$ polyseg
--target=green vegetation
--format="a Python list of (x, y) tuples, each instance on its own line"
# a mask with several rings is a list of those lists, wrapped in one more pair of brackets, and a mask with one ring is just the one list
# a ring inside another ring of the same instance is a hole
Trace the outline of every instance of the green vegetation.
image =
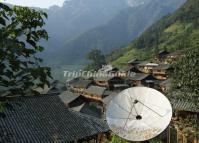
[[(198, 47), (186, 50), (186, 52), (185, 57), (182, 57), (179, 61), (174, 64), (174, 73), (171, 75), (173, 79), (172, 89), (168, 95), (170, 97), (179, 99), (183, 99), (186, 101), (188, 101), (195, 104), (197, 109), (199, 106), (199, 81), (199, 65), (199, 47), (197, 48)], [(184, 133), (188, 136), (199, 136), (199, 129), (198, 122), (197, 118), (191, 118), (188, 116), (182, 120), (180, 120), (180, 123), (176, 124), (180, 127), (178, 128), (182, 128)]]
[(111, 61), (112, 63), (117, 65), (122, 63), (128, 61), (133, 58), (145, 59), (149, 59), (153, 57), (156, 52), (166, 49), (170, 51), (183, 50), (183, 49), (192, 48), (197, 48), (199, 45), (199, 11), (198, 7), (199, 5), (199, 1), (192, 0), (188, 0), (184, 5), (175, 12), (174, 13), (164, 17), (149, 28), (140, 36), (136, 39), (127, 47), (117, 51), (117, 52), (121, 53), (119, 54), (113, 53), (109, 55), (107, 59), (115, 59)]
[(111, 139), (110, 143), (127, 143), (129, 142), (115, 135), (113, 135), (112, 140)]
[(172, 74), (173, 80), (173, 90), (179, 90), (184, 94), (179, 94), (180, 98), (185, 98), (183, 99), (189, 100), (199, 105), (198, 101), (199, 101), (199, 79), (199, 47), (197, 48), (193, 48), (186, 51), (186, 56), (180, 59), (174, 66), (174, 73)]
[[(114, 59), (114, 61), (110, 61), (115, 65), (119, 65), (130, 60), (134, 58), (143, 59), (149, 59), (153, 57), (156, 52), (162, 50), (166, 49), (170, 51), (183, 50), (185, 51), (186, 56), (184, 57), (178, 62), (174, 66), (175, 70), (174, 75), (172, 72), (172, 76), (174, 79), (174, 89), (179, 89), (180, 91), (185, 93), (183, 98), (189, 99), (194, 101), (198, 101), (199, 89), (198, 90), (199, 85), (198, 81), (199, 61), (198, 56), (199, 58), (199, 8), (198, 10), (199, 5), (199, 1), (192, 0), (188, 0), (184, 5), (175, 12), (165, 17), (153, 25), (127, 47), (117, 51), (117, 53), (112, 52), (107, 59)], [(182, 99), (184, 95), (180, 95)], [(118, 56), (118, 58), (115, 57)]]
[(34, 93), (32, 89), (35, 87), (44, 87), (45, 84), (49, 85), (50, 71), (49, 67), (44, 67), (40, 66), (42, 60), (36, 56), (37, 53), (43, 51), (44, 47), (42, 47), (39, 43), (41, 39), (48, 40), (48, 35), (46, 31), (42, 28), (44, 25), (44, 18), (48, 18), (47, 17), (46, 13), (23, 7), (15, 7), (11, 8), (1, 3), (0, 4), (0, 37), (1, 35), (0, 42), (0, 89), (2, 96), (0, 96), (0, 104), (6, 101), (9, 97), (18, 96), (24, 96), (28, 93)]
[(89, 71), (90, 70), (95, 71), (99, 70), (102, 66), (106, 64), (105, 56), (103, 54), (99, 49), (92, 49), (87, 55), (87, 59), (91, 61), (91, 63), (86, 66), (85, 69), (85, 70)]

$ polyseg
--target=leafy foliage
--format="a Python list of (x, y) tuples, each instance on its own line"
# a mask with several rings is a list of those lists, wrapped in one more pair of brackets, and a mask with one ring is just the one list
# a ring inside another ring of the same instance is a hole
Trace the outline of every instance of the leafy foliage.
[(92, 61), (92, 63), (87, 65), (85, 68), (85, 70), (93, 70), (95, 71), (101, 68), (103, 64), (104, 65), (106, 64), (105, 57), (99, 49), (92, 49), (90, 53), (87, 54), (87, 59), (91, 61)]
[(4, 97), (23, 96), (28, 93), (30, 94), (35, 92), (32, 89), (35, 87), (44, 87), (45, 83), (49, 85), (49, 78), (51, 77), (49, 68), (40, 66), (42, 59), (37, 57), (37, 53), (42, 51), (45, 49), (39, 43), (41, 39), (48, 40), (48, 33), (42, 27), (45, 25), (44, 18), (47, 18), (47, 14), (41, 11), (38, 11), (24, 7), (20, 7), (14, 6), (16, 7), (11, 8), (4, 4), (0, 3), (0, 64), (0, 89), (2, 96), (0, 96), (0, 102), (8, 99)]
[(115, 135), (114, 134), (110, 142), (111, 143), (127, 143), (129, 142)]
[(174, 66), (174, 73), (172, 74), (173, 80), (173, 89), (175, 90), (179, 90), (184, 94), (179, 95), (180, 97), (178, 98), (183, 98), (188, 99), (194, 102), (199, 105), (198, 100), (199, 102), (199, 71), (199, 48), (193, 48), (188, 50), (187, 49), (186, 56), (180, 59)]

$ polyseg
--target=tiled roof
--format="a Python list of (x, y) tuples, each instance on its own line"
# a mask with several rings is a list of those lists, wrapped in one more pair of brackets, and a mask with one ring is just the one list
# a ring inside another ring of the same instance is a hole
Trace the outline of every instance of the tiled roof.
[(94, 80), (97, 81), (108, 81), (112, 79), (113, 78), (115, 77), (107, 76), (104, 77), (102, 76), (98, 77), (95, 77)]
[(102, 116), (102, 106), (99, 105), (95, 102), (84, 102), (84, 103), (75, 107), (70, 108), (75, 111), (79, 112), (92, 116), (99, 118), (103, 117)]
[(170, 68), (171, 66), (168, 64), (161, 64), (156, 67), (153, 68), (155, 69), (161, 69), (166, 70)]
[(114, 67), (111, 65), (107, 65), (103, 66), (100, 70), (99, 68), (99, 72), (104, 72), (107, 73), (105, 72), (117, 71), (119, 69), (115, 67)]
[(62, 101), (66, 104), (67, 104), (73, 101), (79, 97), (81, 95), (74, 93), (73, 93), (69, 91), (66, 91), (62, 92), (62, 93), (58, 95)]
[(92, 82), (92, 80), (78, 79), (80, 80), (75, 80), (71, 83), (69, 83), (71, 87), (72, 86), (78, 88), (87, 88)]
[(132, 59), (126, 63), (131, 64), (140, 64), (138, 63), (142, 62), (137, 59)]
[(86, 88), (86, 92), (93, 93), (91, 94), (103, 95), (106, 89), (106, 87), (94, 86), (90, 86), (87, 90)]
[(130, 78), (130, 79), (135, 80), (142, 80), (149, 76), (149, 74), (139, 73), (137, 73), (131, 77)]
[(71, 109), (75, 111), (80, 112), (83, 107), (86, 103), (86, 102), (83, 103), (77, 106), (70, 108)]
[(87, 104), (86, 102), (82, 108), (81, 108), (80, 112), (85, 114), (99, 118), (103, 117), (102, 116), (102, 106), (101, 106), (95, 102), (87, 102)]
[(121, 87), (126, 88), (130, 86), (127, 84), (114, 84), (113, 87), (118, 88), (123, 88)]
[(109, 129), (105, 122), (94, 117), (75, 112), (66, 108), (64, 103), (60, 99), (57, 95), (50, 95), (48, 96), (34, 97), (30, 97), (22, 98), (22, 100), (16, 101), (17, 100), (8, 102), (13, 107), (4, 109), (5, 117), (6, 118), (0, 117), (0, 142), (21, 143), (33, 142), (35, 143), (58, 142), (69, 142), (80, 139), (95, 135), (101, 132), (107, 132)]
[(147, 61), (142, 61), (142, 62), (137, 65), (140, 66), (147, 66), (145, 65), (151, 62)]
[(119, 93), (113, 92), (112, 93), (104, 98), (103, 98), (102, 102), (106, 105), (110, 104), (108, 103)]
[(197, 106), (192, 102), (179, 99), (180, 100), (174, 99), (172, 99), (171, 102), (173, 109), (178, 110), (186, 111), (195, 112), (199, 113), (199, 107)]

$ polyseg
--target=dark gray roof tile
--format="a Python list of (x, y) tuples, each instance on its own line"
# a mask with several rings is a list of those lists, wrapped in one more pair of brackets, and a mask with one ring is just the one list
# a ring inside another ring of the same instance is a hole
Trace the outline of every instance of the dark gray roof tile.
[(85, 90), (85, 91), (90, 93), (99, 95), (103, 95), (106, 89), (106, 87), (94, 86), (90, 86), (89, 88)]
[(62, 93), (58, 95), (62, 101), (66, 104), (68, 104), (78, 98), (80, 95), (69, 91), (66, 91), (62, 92)]
[(178, 99), (172, 99), (171, 102), (173, 109), (177, 110), (188, 111), (193, 112), (197, 112), (198, 114), (199, 110), (199, 106), (198, 108), (193, 102), (187, 101), (181, 99), (177, 100)]
[(8, 142), (23, 143), (32, 142), (36, 143), (45, 142), (56, 142), (54, 141), (63, 142), (69, 142), (73, 141), (77, 139), (81, 139), (98, 134), (100, 132), (107, 132), (109, 129), (105, 122), (94, 117), (75, 112), (66, 108), (64, 103), (60, 99), (57, 95), (51, 95), (53, 96), (30, 97), (26, 97), (21, 100), (11, 101), (8, 103), (13, 106), (14, 111), (6, 108), (4, 112), (6, 116), (5, 118), (0, 117), (0, 130), (1, 130), (0, 134), (1, 138), (0, 137), (0, 142)]

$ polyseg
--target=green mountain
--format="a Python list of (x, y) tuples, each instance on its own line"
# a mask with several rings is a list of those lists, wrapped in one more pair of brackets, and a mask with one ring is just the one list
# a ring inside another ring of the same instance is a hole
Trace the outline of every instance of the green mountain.
[(130, 44), (126, 47), (121, 49), (119, 49), (111, 53), (107, 58), (108, 60), (113, 62), (113, 64), (118, 65), (119, 65), (124, 62), (128, 61), (133, 58), (146, 59), (152, 58), (155, 54), (162, 50), (166, 49), (170, 51), (180, 50), (188, 48), (192, 48), (197, 47), (199, 46), (199, 8), (198, 10), (199, 5), (199, 1), (197, 0), (187, 0), (187, 2), (177, 10), (173, 13), (166, 16), (154, 24), (143, 33)]
[[(138, 4), (138, 0), (128, 0), (129, 4), (131, 3), (131, 7), (126, 8), (120, 11), (108, 22), (106, 22), (102, 19), (90, 9), (89, 13), (97, 19), (101, 23), (103, 20), (105, 23), (97, 27), (89, 29), (85, 32), (79, 32), (82, 34), (74, 36), (69, 39), (68, 40), (66, 35), (65, 45), (61, 48), (57, 46), (55, 50), (51, 47), (52, 55), (56, 58), (50, 58), (53, 56), (49, 56), (51, 61), (51, 63), (59, 61), (59, 63), (64, 64), (85, 63), (85, 57), (88, 52), (92, 49), (97, 48), (101, 49), (104, 53), (108, 53), (114, 49), (126, 45), (141, 33), (153, 23), (159, 19), (163, 16), (175, 10), (184, 3), (185, 0), (163, 0), (165, 1), (159, 0), (141, 0)], [(85, 23), (86, 24), (90, 25), (90, 20), (88, 19), (93, 17), (82, 15), (83, 16), (76, 19), (85, 19), (84, 23), (79, 22), (79, 25), (71, 24), (75, 27), (70, 29), (65, 33), (70, 33), (74, 30), (78, 31), (79, 27), (84, 27)], [(104, 8), (112, 7), (114, 2), (112, 0), (111, 4), (108, 5)], [(58, 42), (60, 46), (60, 38), (55, 42), (55, 46)], [(90, 5), (94, 5), (95, 4), (87, 3)], [(69, 25), (63, 25), (67, 27)], [(61, 26), (57, 26), (62, 29)], [(50, 55), (47, 52), (46, 55)], [(46, 52), (51, 50), (47, 50)]]

